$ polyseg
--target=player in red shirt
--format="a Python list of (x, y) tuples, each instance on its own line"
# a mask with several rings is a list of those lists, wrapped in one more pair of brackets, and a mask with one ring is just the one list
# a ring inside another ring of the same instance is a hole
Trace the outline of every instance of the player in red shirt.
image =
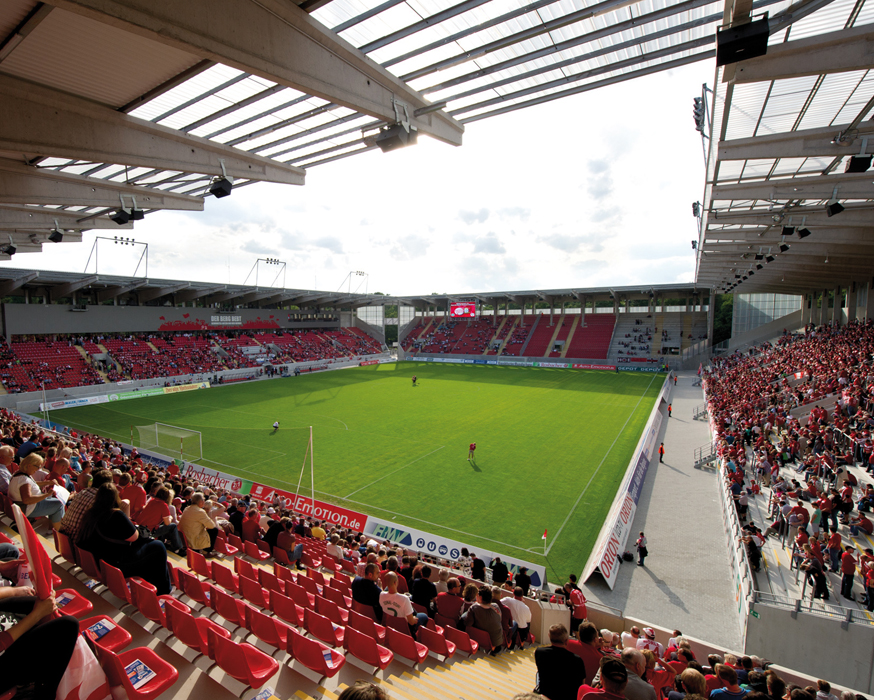
[(475, 463), (475, 456), (476, 444), (477, 443), (474, 442), (470, 443), (469, 450), (468, 461), (474, 461)]

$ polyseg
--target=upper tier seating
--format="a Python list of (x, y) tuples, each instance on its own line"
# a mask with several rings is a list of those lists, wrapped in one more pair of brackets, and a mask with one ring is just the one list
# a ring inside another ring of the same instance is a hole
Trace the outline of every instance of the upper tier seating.
[(0, 372), (0, 376), (8, 392), (13, 393), (38, 390), (42, 388), (49, 389), (105, 383), (97, 371), (87, 363), (76, 346), (67, 341), (35, 340), (37, 341), (13, 342), (9, 351), (0, 360), (4, 366)]
[(461, 354), (478, 355), (483, 353), (487, 347), (489, 342), (493, 335), (493, 329), (490, 320), (479, 320), (459, 321), (458, 323), (463, 326), (462, 334), (456, 344), (450, 351), (452, 354)]
[(353, 328), (342, 328), (338, 330), (327, 330), (323, 332), (324, 336), (331, 338), (346, 348), (352, 355), (359, 355), (376, 354), (382, 351), (378, 342), (369, 336), (360, 329), (352, 327)]

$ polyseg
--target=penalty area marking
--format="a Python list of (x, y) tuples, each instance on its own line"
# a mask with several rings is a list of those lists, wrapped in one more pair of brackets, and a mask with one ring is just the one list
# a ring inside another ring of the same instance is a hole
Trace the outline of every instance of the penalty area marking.
[(419, 461), (431, 455), (444, 448), (445, 444), (432, 451), (413, 460), (407, 464), (367, 484), (352, 492), (345, 497), (339, 497), (347, 500), (353, 495), (389, 477)]
[(548, 555), (555, 543), (585, 494), (606, 460), (619, 438), (624, 432), (625, 428), (649, 390), (654, 380), (659, 374), (654, 373), (650, 383), (640, 397), (634, 409), (630, 413), (625, 423), (622, 428), (617, 434), (613, 442), (607, 451), (599, 464), (568, 513), (564, 521), (548, 546), (545, 553)]

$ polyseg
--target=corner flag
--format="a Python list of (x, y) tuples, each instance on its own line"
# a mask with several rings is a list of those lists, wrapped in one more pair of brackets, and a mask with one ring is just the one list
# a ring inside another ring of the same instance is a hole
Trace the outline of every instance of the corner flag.
[(547, 529), (545, 529), (543, 534), (542, 539), (545, 540), (547, 539)]

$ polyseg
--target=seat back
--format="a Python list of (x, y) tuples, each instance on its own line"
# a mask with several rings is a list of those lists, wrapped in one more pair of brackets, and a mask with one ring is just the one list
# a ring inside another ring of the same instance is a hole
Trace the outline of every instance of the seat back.
[(245, 599), (259, 607), (264, 608), (269, 607), (268, 602), (265, 596), (264, 590), (259, 582), (248, 578), (242, 575), (239, 580), (240, 586), (240, 593)]
[(299, 606), (290, 598), (274, 590), (270, 592), (270, 608), (276, 616), (285, 621), (297, 626), (303, 626), (305, 621), (304, 608)]
[(309, 639), (295, 632), (292, 636), (292, 654), (295, 659), (311, 670), (329, 677), (335, 676), (345, 662), (345, 656), (329, 648), (317, 641)]
[(446, 639), (456, 645), (456, 648), (469, 654), (473, 654), (477, 652), (479, 646), (476, 641), (472, 640), (468, 633), (451, 626), (444, 626), (444, 635)]
[(166, 628), (167, 622), (165, 611), (162, 609), (156, 592), (144, 586), (134, 579), (131, 579), (129, 583), (132, 600), (134, 600), (137, 608), (147, 619), (157, 623)]
[(80, 566), (85, 573), (90, 577), (99, 581), (103, 582), (103, 574), (93, 554), (89, 551), (81, 548), (76, 548), (76, 556)]
[(187, 561), (189, 569), (202, 577), (211, 579), (212, 575), (210, 562), (207, 560), (203, 554), (194, 550), (189, 548), (187, 551)]
[(258, 610), (252, 609), (248, 611), (249, 618), (247, 628), (258, 638), (277, 649), (284, 650), (287, 644), (287, 632), (288, 626), (272, 617), (269, 616)]
[(447, 659), (453, 655), (456, 649), (455, 645), (448, 642), (443, 635), (426, 627), (419, 627), (417, 634), (418, 641), (425, 645), (430, 651), (443, 656)]
[(238, 575), (247, 577), (254, 580), (257, 580), (257, 574), (253, 565), (240, 557), (236, 557), (234, 560), (234, 570)]
[(177, 573), (183, 593), (196, 602), (203, 605), (210, 605), (210, 600), (215, 589), (211, 586), (202, 582), (195, 576), (182, 568), (178, 568)]
[(457, 628), (457, 621), (443, 615), (436, 613), (434, 617), (435, 623), (442, 627), (453, 627)]
[(288, 566), (282, 564), (277, 560), (275, 560), (273, 566), (273, 574), (279, 579), (283, 581), (289, 581), (296, 582), (297, 578), (297, 574), (291, 570)]
[(69, 536), (68, 536), (59, 530), (53, 530), (53, 533), (57, 550), (66, 561), (72, 564), (78, 564), (75, 551)]
[[(261, 657), (265, 657), (278, 666), (275, 661), (265, 654), (245, 643), (241, 644), (218, 635), (214, 630), (209, 630), (208, 633), (210, 645), (213, 651), (215, 660), (218, 666), (233, 678), (254, 688), (260, 687), (266, 679), (259, 678), (254, 671), (261, 670), (252, 667), (252, 663), (262, 662)], [(251, 652), (257, 652), (257, 656)]]
[(259, 568), (258, 571), (259, 581), (262, 587), (268, 590), (276, 590), (284, 593), (284, 585), (281, 585), (277, 576), (263, 568)]
[(255, 542), (249, 541), (247, 540), (243, 542), (245, 554), (251, 558), (259, 561), (263, 559), (263, 552), (259, 548)]
[(351, 627), (361, 632), (374, 639), (385, 638), (385, 633), (384, 628), (380, 631), (376, 624), (372, 619), (358, 613), (350, 609), (347, 627)]
[(352, 628), (347, 628), (344, 640), (344, 648), (355, 657), (370, 665), (377, 666), (381, 663), (376, 641), (359, 630)]
[(228, 544), (234, 547), (239, 551), (243, 551), (243, 541), (239, 536), (231, 534), (227, 534), (227, 540)]
[(308, 569), (306, 573), (307, 577), (313, 580), (318, 586), (323, 587), (327, 584), (323, 574), (319, 571), (314, 569)]
[(341, 610), (335, 603), (321, 596), (315, 596), (315, 609), (318, 613), (327, 617), (335, 624), (345, 626), (348, 621), (348, 613), (345, 609)]
[(314, 557), (305, 547), (301, 558), (301, 562), (309, 569), (313, 568), (317, 568), (321, 564), (320, 559)]
[(317, 613), (309, 609), (305, 609), (305, 629), (318, 639), (332, 646), (337, 646), (342, 643), (343, 637), (343, 628), (335, 628), (334, 624), (326, 617)]
[(310, 602), (309, 596), (304, 588), (292, 582), (286, 582), (286, 594), (298, 605), (304, 608), (314, 608), (314, 601)]
[(246, 626), (246, 607), (244, 602), (234, 598), (223, 590), (217, 588), (213, 590), (211, 597), (211, 606), (213, 610), (226, 620), (232, 624), (242, 626)]
[(304, 588), (308, 593), (315, 595), (320, 595), (319, 587), (313, 579), (307, 576), (298, 576), (298, 584)]
[(384, 613), (382, 622), (386, 627), (390, 627), (403, 634), (410, 636), (410, 626), (406, 619), (395, 615), (385, 614)]
[(418, 663), (424, 660), (428, 652), (427, 647), (417, 642), (408, 634), (403, 634), (393, 628), (387, 627), (387, 646), (396, 654)]
[(186, 613), (185, 611), (168, 605), (166, 612), (167, 627), (177, 639), (190, 648), (205, 654), (206, 650), (201, 647), (203, 647), (203, 642), (194, 617), (190, 612)]
[(132, 597), (126, 580), (123, 573), (115, 567), (109, 564), (105, 560), (101, 560), (100, 565), (103, 576), (102, 579), (108, 587), (112, 594), (130, 604), (132, 603)]
[(213, 562), (211, 568), (212, 574), (212, 578), (218, 585), (231, 592), (239, 592), (239, 586), (238, 577), (232, 572), (230, 568), (217, 562)]
[(277, 546), (273, 548), (273, 556), (276, 562), (282, 563), (287, 566), (291, 566), (291, 562), (288, 555), (287, 551)]
[(363, 604), (353, 599), (351, 602), (351, 611), (355, 612), (370, 619), (375, 622), (376, 618), (375, 612), (372, 606)]
[(269, 556), (271, 555), (271, 549), (269, 543), (260, 538), (256, 543), (258, 549)]
[(350, 599), (346, 598), (339, 590), (330, 586), (326, 586), (322, 588), (324, 597), (342, 609), (349, 609), (350, 603)]
[(476, 641), (478, 647), (486, 651), (491, 651), (493, 647), (489, 633), (483, 630), (468, 626), (465, 631), (469, 635), (472, 640)]

